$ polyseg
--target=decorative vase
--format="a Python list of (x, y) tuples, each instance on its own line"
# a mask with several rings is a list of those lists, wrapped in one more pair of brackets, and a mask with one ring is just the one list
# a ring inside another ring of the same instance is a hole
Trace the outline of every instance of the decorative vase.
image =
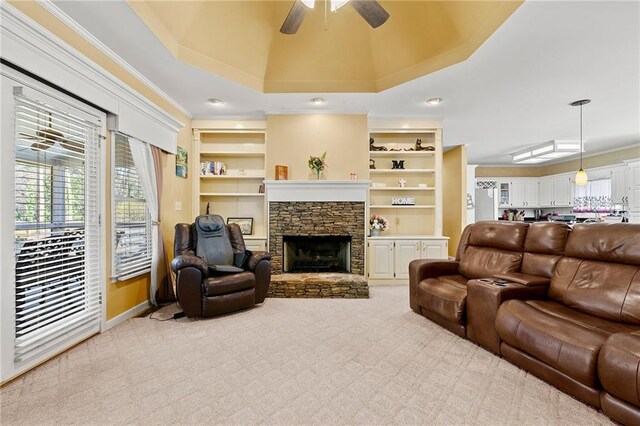
[(316, 169), (316, 176), (317, 180), (320, 180), (321, 176), (322, 170)]
[(376, 228), (374, 228), (370, 230), (370, 235), (371, 237), (375, 237), (379, 236), (380, 232), (380, 230)]

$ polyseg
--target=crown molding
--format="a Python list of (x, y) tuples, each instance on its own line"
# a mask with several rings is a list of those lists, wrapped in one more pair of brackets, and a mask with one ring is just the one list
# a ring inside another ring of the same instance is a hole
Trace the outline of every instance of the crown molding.
[(56, 5), (50, 0), (36, 0), (38, 4), (50, 13), (100, 51), (159, 96), (170, 104), (184, 115), (190, 119), (193, 119), (193, 114), (180, 104), (152, 82), (146, 77), (88, 31)]

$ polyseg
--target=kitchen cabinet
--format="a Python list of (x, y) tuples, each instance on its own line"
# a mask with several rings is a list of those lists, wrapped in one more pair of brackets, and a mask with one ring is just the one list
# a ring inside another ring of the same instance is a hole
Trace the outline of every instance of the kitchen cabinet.
[(628, 197), (629, 223), (640, 223), (640, 161), (629, 162), (627, 169)]
[(498, 187), (499, 207), (512, 207), (512, 181), (498, 181)]
[(611, 171), (611, 197), (613, 205), (624, 205), (628, 204), (628, 198), (627, 176), (627, 172), (626, 167), (622, 169), (615, 169)]
[(409, 277), (408, 269), (410, 262), (416, 259), (448, 259), (448, 238), (444, 237), (420, 238), (401, 238), (375, 237), (368, 240), (368, 277), (373, 284), (406, 284)]
[(531, 208), (538, 207), (539, 201), (539, 179), (515, 179), (510, 182), (510, 207), (519, 208)]
[(627, 179), (628, 170), (628, 166), (621, 166), (612, 168), (610, 173), (611, 177), (611, 196), (613, 204), (625, 204), (629, 203)]
[(571, 207), (573, 203), (574, 187), (571, 175), (564, 174), (566, 175), (548, 176), (540, 179), (539, 186), (539, 207)]

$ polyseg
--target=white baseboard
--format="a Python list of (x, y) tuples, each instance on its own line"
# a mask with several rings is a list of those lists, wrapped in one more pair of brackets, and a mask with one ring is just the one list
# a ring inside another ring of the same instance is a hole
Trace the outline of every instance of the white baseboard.
[(144, 311), (150, 307), (149, 302), (145, 301), (137, 305), (126, 311), (107, 321), (106, 320), (105, 326), (102, 332), (106, 331), (134, 316)]

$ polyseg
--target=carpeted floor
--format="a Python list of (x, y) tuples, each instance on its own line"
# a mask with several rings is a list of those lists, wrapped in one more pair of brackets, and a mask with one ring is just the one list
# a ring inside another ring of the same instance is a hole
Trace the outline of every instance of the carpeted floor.
[(431, 424), (518, 425), (523, 424), (586, 425), (611, 424), (605, 416), (486, 351), (446, 331), (409, 310), (406, 287), (379, 287), (371, 289), (371, 300), (269, 299), (260, 307), (223, 317), (197, 321), (185, 319), (160, 322), (145, 318), (134, 318), (76, 347), (2, 388), (1, 424)]

